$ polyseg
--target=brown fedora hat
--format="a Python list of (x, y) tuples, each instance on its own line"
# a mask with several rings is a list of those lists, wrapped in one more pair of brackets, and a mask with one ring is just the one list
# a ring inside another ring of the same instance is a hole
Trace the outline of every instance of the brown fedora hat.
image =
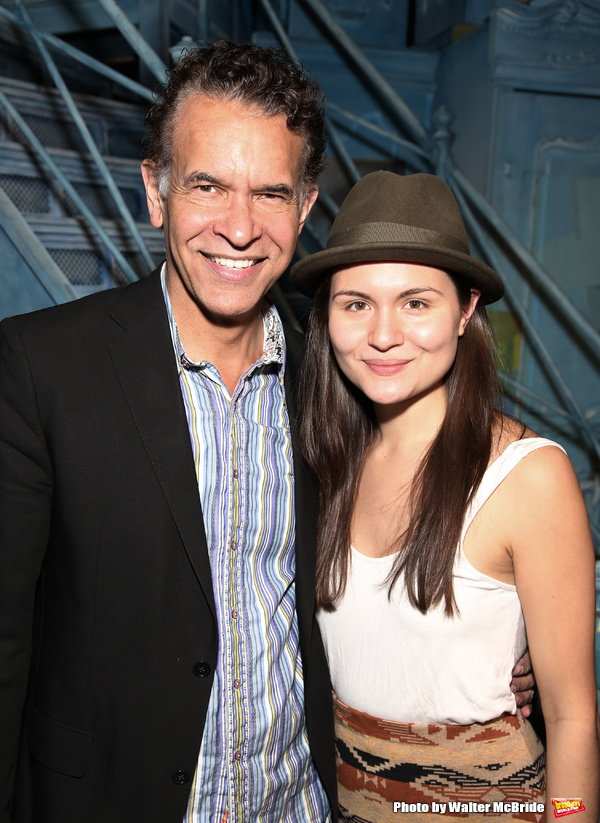
[(385, 171), (379, 171), (367, 175), (357, 182), (346, 197), (332, 226), (326, 249), (300, 260), (291, 270), (291, 281), (300, 292), (312, 297), (326, 273), (336, 267), (365, 262), (390, 261), (421, 264), (454, 272), (462, 275), (481, 291), (484, 303), (491, 303), (501, 298), (504, 292), (502, 280), (494, 270), (470, 255), (469, 244), (460, 209), (450, 189), (444, 181), (436, 176), (422, 173), (404, 176)]

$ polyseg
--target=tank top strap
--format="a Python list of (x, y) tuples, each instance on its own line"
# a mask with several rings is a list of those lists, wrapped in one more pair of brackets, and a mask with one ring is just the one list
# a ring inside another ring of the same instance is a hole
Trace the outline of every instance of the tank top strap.
[(461, 545), (468, 529), (475, 516), (495, 490), (522, 459), (532, 452), (544, 446), (556, 446), (566, 453), (565, 449), (559, 444), (551, 440), (540, 437), (533, 437), (514, 441), (508, 445), (505, 449), (487, 469), (466, 513), (461, 536)]

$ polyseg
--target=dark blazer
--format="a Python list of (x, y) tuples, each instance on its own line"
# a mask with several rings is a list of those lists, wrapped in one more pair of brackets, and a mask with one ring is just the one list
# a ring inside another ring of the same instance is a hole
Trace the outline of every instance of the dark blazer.
[[(217, 657), (216, 618), (208, 554), (188, 429), (158, 271), (138, 283), (1, 323), (0, 335), (0, 816), (18, 823), (182, 823), (195, 770)], [(335, 797), (335, 772), (330, 680), (314, 613), (316, 498), (297, 446), (292, 380), (300, 362), (301, 336), (287, 331), (286, 393), (292, 422), (296, 486), (297, 609), (305, 680), (307, 723), (312, 755), (331, 800)], [(11, 792), (14, 796), (12, 817), (7, 813)], [(20, 733), (17, 767), (12, 767)]]

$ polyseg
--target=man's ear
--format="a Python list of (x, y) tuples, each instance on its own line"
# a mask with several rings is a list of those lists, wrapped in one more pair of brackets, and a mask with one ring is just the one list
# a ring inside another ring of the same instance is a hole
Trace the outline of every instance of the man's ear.
[(298, 235), (299, 235), (308, 216), (312, 208), (316, 201), (318, 194), (318, 186), (315, 184), (305, 193), (300, 210), (300, 218), (298, 230)]
[(147, 203), (151, 224), (156, 228), (162, 228), (164, 220), (164, 203), (158, 187), (158, 183), (156, 179), (156, 171), (154, 162), (149, 160), (144, 160), (141, 165), (141, 171), (144, 183), (146, 193)]

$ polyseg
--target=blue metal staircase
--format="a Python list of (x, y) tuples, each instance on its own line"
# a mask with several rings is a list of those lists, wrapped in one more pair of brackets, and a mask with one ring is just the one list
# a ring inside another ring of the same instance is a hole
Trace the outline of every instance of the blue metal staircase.
[[(417, 4), (413, 39), (430, 48), (405, 48), (410, 39), (408, 3), (367, 4), (360, 1), (260, 0), (256, 11), (239, 1), (227, 31), (216, 3), (203, 3), (192, 26), (189, 7), (177, 4), (166, 22), (160, 0), (145, 7), (176, 36), (186, 31), (211, 37), (251, 31), (254, 41), (282, 46), (311, 69), (327, 93), (330, 164), (321, 184), (322, 194), (300, 241), (299, 254), (321, 247), (339, 203), (352, 183), (372, 168), (390, 168), (399, 172), (430, 170), (447, 179), (462, 204), (476, 250), (501, 271), (507, 283), (507, 299), (490, 312), (505, 355), (505, 384), (509, 407), (542, 433), (562, 439), (570, 450), (586, 495), (596, 540), (600, 539), (600, 412), (599, 251), (593, 226), (594, 203), (600, 200), (600, 62), (595, 45), (600, 34), (600, 8), (596, 0), (581, 0), (576, 4), (535, 2), (529, 7), (507, 0), (495, 8), (482, 0), (461, 10), (469, 34), (451, 42), (460, 3), (447, 20), (430, 15), (427, 4)], [(57, 281), (50, 303), (144, 275), (161, 255), (161, 235), (148, 226), (138, 169), (148, 88), (67, 44), (74, 31), (73, 6), (48, 18), (46, 2), (5, 1), (0, 7), (5, 42), (27, 53), (21, 65), (37, 60), (40, 76), (51, 77), (56, 88), (6, 77), (0, 81), (0, 187), (28, 226), (27, 241), (16, 242), (18, 217), (11, 209), (12, 248), (33, 247), (32, 235), (39, 240), (37, 281)], [(144, 72), (162, 79), (168, 58), (177, 54), (177, 43), (166, 54), (164, 31), (149, 44), (139, 31), (145, 29), (136, 6), (100, 0), (82, 4), (81, 16), (91, 28), (109, 24)], [(69, 92), (79, 71), (129, 98), (132, 102)], [(284, 280), (276, 298), (287, 312), (300, 317), (309, 308)], [(13, 285), (0, 310), (6, 314), (40, 301)], [(41, 26), (50, 20), (62, 39)], [(576, 275), (567, 269), (570, 258), (577, 258)], [(33, 147), (28, 127), (44, 146)]]
[[(143, 276), (162, 255), (162, 236), (148, 225), (138, 168), (148, 88), (190, 39), (224, 37), (284, 47), (312, 71), (327, 94), (330, 163), (321, 182), (321, 195), (298, 245), (301, 255), (322, 247), (339, 204), (352, 183), (369, 170), (387, 168), (402, 173), (433, 171), (446, 179), (462, 204), (475, 252), (500, 271), (507, 284), (507, 297), (490, 312), (504, 355), (503, 376), (507, 407), (541, 434), (563, 442), (575, 466), (588, 507), (596, 547), (600, 549), (600, 129), (600, 5), (598, 0), (533, 0), (529, 5), (509, 0), (448, 0), (441, 14), (439, 3), (399, 0), (368, 3), (363, 0), (236, 0), (168, 3), (155, 0), (142, 7), (131, 0), (57, 3), (0, 0), (0, 125), (0, 249), (5, 265), (0, 276), (0, 316), (36, 308)], [(293, 292), (284, 276), (273, 297), (294, 322), (308, 312), (308, 302)], [(92, 54), (90, 30), (109, 38), (112, 51), (105, 64)], [(77, 8), (84, 23), (77, 32)]]

